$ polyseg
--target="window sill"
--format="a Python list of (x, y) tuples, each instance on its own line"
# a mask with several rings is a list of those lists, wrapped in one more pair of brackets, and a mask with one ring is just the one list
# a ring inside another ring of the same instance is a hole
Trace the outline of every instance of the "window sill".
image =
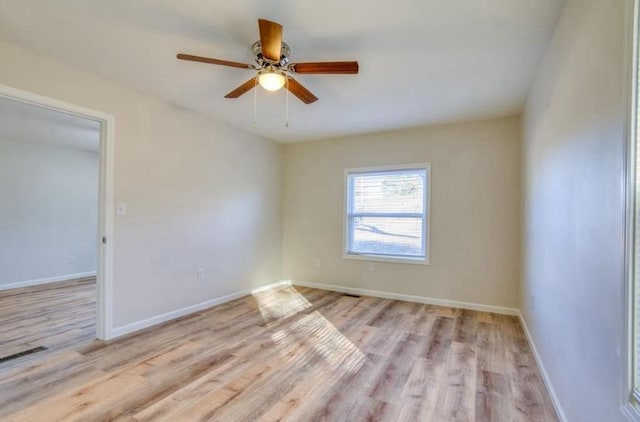
[(343, 258), (346, 259), (366, 261), (375, 262), (380, 262), (393, 263), (406, 264), (421, 265), (426, 266), (430, 265), (428, 258), (423, 259), (419, 259), (394, 257), (389, 257), (377, 255), (355, 254), (343, 253)]

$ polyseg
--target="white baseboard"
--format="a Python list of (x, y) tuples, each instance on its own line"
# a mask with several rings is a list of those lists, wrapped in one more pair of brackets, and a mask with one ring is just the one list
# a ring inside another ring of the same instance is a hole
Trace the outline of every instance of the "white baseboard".
[(515, 308), (504, 307), (465, 302), (433, 298), (421, 296), (409, 295), (382, 291), (348, 287), (329, 284), (298, 281), (291, 281), (291, 285), (314, 288), (333, 291), (350, 294), (369, 296), (420, 303), (464, 309), (516, 316), (520, 315), (520, 311)]
[(0, 284), (0, 291), (34, 286), (58, 282), (68, 281), (78, 279), (96, 276), (96, 270), (91, 272), (86, 272), (59, 276), (39, 279), (29, 280), (5, 284)]
[(519, 318), (527, 339), (530, 346), (546, 387), (553, 405), (555, 409), (557, 417), (559, 418), (560, 422), (567, 422), (567, 419), (548, 374), (534, 342), (525, 320), (520, 310), (518, 313)]
[(276, 287), (284, 285), (290, 285), (290, 281), (279, 281), (254, 289), (249, 289), (233, 293), (220, 297), (209, 300), (203, 302), (149, 318), (112, 329), (110, 335), (109, 340), (128, 334), (165, 322), (184, 316), (221, 304), (234, 300), (247, 295), (256, 293)]

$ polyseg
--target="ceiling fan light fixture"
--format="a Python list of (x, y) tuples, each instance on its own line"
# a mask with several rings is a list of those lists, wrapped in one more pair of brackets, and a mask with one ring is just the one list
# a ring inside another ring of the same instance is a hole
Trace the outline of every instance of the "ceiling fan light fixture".
[(259, 84), (266, 90), (269, 91), (277, 91), (283, 87), (285, 83), (285, 76), (281, 73), (274, 71), (259, 72), (258, 79)]

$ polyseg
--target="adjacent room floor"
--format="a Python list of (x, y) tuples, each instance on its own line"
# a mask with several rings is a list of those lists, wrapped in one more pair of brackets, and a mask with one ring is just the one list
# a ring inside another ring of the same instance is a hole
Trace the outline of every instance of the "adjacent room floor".
[(110, 342), (97, 342), (63, 351), (4, 372), (0, 378), (0, 418), (13, 421), (76, 420), (179, 421), (327, 420), (332, 421), (382, 420), (431, 421), (467, 420), (490, 421), (556, 421), (555, 415), (518, 319), (513, 317), (368, 297), (353, 297), (326, 291), (285, 286), (253, 295)]
[(70, 349), (96, 338), (96, 281), (93, 277), (66, 282), (54, 283), (31, 287), (0, 291), (0, 358), (41, 346), (45, 346), (48, 350), (9, 361), (0, 364), (0, 377), (8, 369), (64, 349)]

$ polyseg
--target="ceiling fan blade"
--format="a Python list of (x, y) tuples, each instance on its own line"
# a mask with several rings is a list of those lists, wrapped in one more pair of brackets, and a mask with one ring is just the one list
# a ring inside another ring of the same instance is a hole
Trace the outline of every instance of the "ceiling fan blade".
[(318, 98), (297, 81), (291, 77), (287, 77), (288, 81), (285, 87), (293, 94), (306, 104), (312, 103), (318, 100)]
[(225, 95), (225, 98), (237, 98), (249, 91), (257, 85), (257, 81), (256, 78), (251, 78), (237, 88)]
[(320, 62), (298, 63), (291, 64), (289, 67), (296, 73), (301, 74), (357, 74), (359, 70), (359, 66), (357, 61), (342, 61), (340, 62)]
[(234, 67), (236, 68), (253, 69), (254, 66), (247, 64), (236, 62), (216, 59), (214, 58), (203, 57), (180, 53), (176, 56), (178, 59), (197, 62), (212, 64)]
[(263, 57), (273, 62), (279, 62), (281, 57), (282, 39), (282, 32), (283, 28), (280, 24), (264, 19), (258, 19), (261, 48)]

